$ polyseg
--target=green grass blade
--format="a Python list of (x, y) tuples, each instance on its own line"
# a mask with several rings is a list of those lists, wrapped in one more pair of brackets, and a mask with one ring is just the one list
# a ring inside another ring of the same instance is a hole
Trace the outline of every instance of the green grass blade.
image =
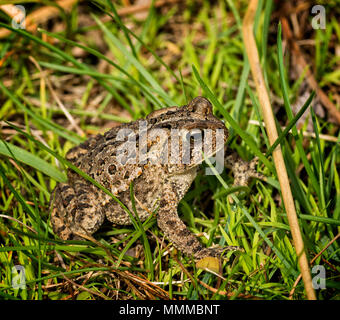
[(314, 221), (326, 224), (332, 224), (330, 225), (340, 226), (340, 220), (338, 219), (329, 218), (325, 217), (316, 216), (304, 214), (300, 214), (299, 217), (301, 219), (310, 221)]
[[(71, 56), (65, 53), (64, 51), (57, 48), (49, 43), (44, 41), (37, 37), (23, 30), (13, 28), (1, 22), (0, 21), (0, 26), (10, 30), (19, 34), (45, 47), (55, 53), (63, 59), (72, 63), (80, 68), (84, 70), (92, 70), (88, 67)], [(95, 78), (98, 82), (100, 84), (117, 99), (118, 102), (133, 115), (134, 114), (131, 109), (131, 107), (127, 104), (113, 87), (105, 82), (100, 78)], [(40, 29), (39, 31), (45, 33), (62, 41), (69, 43), (75, 44), (75, 42), (68, 40), (60, 36), (44, 31)], [(86, 47), (78, 44), (78, 46), (84, 49), (89, 52), (97, 52)], [(103, 55), (100, 57), (104, 58), (112, 63), (112, 62)], [(120, 67), (116, 65), (118, 68)]]
[(313, 109), (311, 107), (311, 111), (313, 126), (316, 138), (317, 149), (318, 149), (319, 169), (320, 175), (319, 173), (320, 189), (320, 200), (322, 205), (322, 209), (326, 207), (324, 190), (325, 192), (325, 179), (324, 174), (325, 170), (323, 157), (323, 153), (321, 147), (319, 133), (319, 128), (315, 113)]
[(267, 158), (268, 157), (283, 140), (287, 135), (291, 129), (295, 126), (296, 123), (300, 118), (306, 110), (310, 105), (315, 95), (315, 91), (313, 91), (302, 107), (296, 115), (284, 130), (279, 136), (277, 140), (274, 143), (269, 149), (266, 154)]
[(265, 3), (265, 8), (263, 26), (263, 30), (262, 34), (263, 34), (262, 38), (261, 51), (261, 58), (262, 66), (265, 66), (266, 64), (267, 52), (267, 46), (269, 29), (271, 14), (272, 9), (273, 5), (273, 1), (271, 0), (266, 0)]
[(5, 183), (9, 189), (14, 195), (15, 197), (20, 203), (24, 209), (27, 214), (34, 219), (35, 219), (35, 213), (33, 209), (29, 206), (27, 205), (25, 200), (24, 199), (15, 189), (7, 178), (5, 172), (6, 172), (2, 165), (0, 163), (0, 174)]
[(132, 53), (135, 58), (137, 59), (137, 54), (135, 48), (135, 47), (132, 42), (130, 37), (129, 36), (128, 28), (126, 28), (117, 12), (115, 7), (113, 3), (111, 1), (107, 0), (106, 2), (109, 7), (112, 11), (114, 15), (114, 17), (108, 12), (106, 12), (107, 14), (111, 16), (113, 20), (115, 19), (118, 24), (122, 29), (126, 39), (127, 39), (129, 45)]
[(241, 108), (244, 98), (245, 94), (245, 90), (250, 70), (250, 67), (246, 52), (244, 51), (243, 55), (244, 57), (244, 65), (243, 67), (240, 81), (238, 85), (238, 89), (235, 102), (234, 109), (234, 116), (237, 121), (239, 121), (240, 120), (241, 112), (240, 113)]
[(150, 271), (148, 274), (149, 279), (152, 280), (154, 275), (153, 270), (154, 272), (153, 260), (150, 245), (142, 223), (139, 217), (135, 204), (135, 198), (133, 188), (133, 183), (131, 183), (130, 186), (130, 196), (132, 208), (137, 222), (136, 231), (140, 231), (143, 240), (145, 257), (145, 264), (146, 268)]
[[(287, 268), (288, 272), (292, 273), (294, 276), (298, 276), (298, 272), (293, 267), (278, 248), (272, 243), (263, 231), (259, 225), (249, 213), (247, 210), (240, 201), (233, 193), (231, 196), (234, 201), (239, 208), (240, 208), (242, 212), (246, 217), (255, 229), (260, 235), (263, 239), (268, 245), (275, 253), (280, 260), (285, 266)], [(205, 158), (205, 160), (215, 174), (217, 178), (222, 185), (225, 189), (228, 189), (228, 186), (220, 175), (212, 165), (209, 160)]]
[[(180, 82), (180, 79), (179, 78), (169, 66), (159, 57), (153, 49), (149, 46), (138, 36), (131, 30), (126, 27), (121, 21), (120, 18), (118, 22), (120, 26), (124, 31), (125, 32), (132, 35), (135, 39), (139, 41), (139, 43), (149, 51), (160, 64), (164, 66), (173, 77), (179, 82)], [(108, 0), (107, 2), (111, 5), (109, 6), (113, 6), (112, 2)], [(152, 10), (152, 6), (151, 5), (150, 10)]]
[(72, 141), (73, 143), (78, 144), (80, 143), (84, 140), (78, 137), (79, 136), (69, 134), (65, 132), (65, 128), (60, 127), (53, 123), (53, 122), (43, 118), (24, 106), (17, 97), (10, 92), (4, 85), (0, 80), (0, 89), (17, 105), (20, 109), (28, 114), (36, 121), (41, 125), (46, 128), (51, 130), (52, 131), (68, 140)]
[(57, 169), (53, 166), (42, 159), (23, 149), (5, 141), (1, 139), (0, 142), (0, 154), (4, 155), (8, 157), (13, 158), (30, 166), (42, 172), (48, 176), (59, 182), (66, 182), (67, 180), (66, 175)]
[[(158, 107), (160, 106), (162, 107), (166, 106), (153, 94), (158, 93), (157, 90), (153, 90), (141, 82), (136, 80), (124, 69), (96, 50), (82, 45), (74, 41), (65, 38), (55, 33), (52, 33), (45, 30), (40, 29), (40, 33), (41, 32), (57, 39), (64, 42), (69, 44), (80, 48), (99, 58), (104, 60), (113, 66), (123, 74), (127, 76), (132, 82), (136, 87), (141, 89), (147, 99)], [(97, 81), (115, 97), (122, 105), (126, 109), (133, 115), (134, 114), (130, 106), (118, 95), (116, 91), (112, 91), (112, 85), (105, 82), (103, 82), (101, 78), (94, 77)], [(90, 68), (74, 59), (67, 55), (61, 56), (66, 60), (71, 62), (75, 65), (84, 70), (95, 71)], [(56, 53), (60, 54), (60, 50), (56, 48), (57, 49)], [(54, 48), (52, 45), (52, 50)]]
[(114, 45), (124, 54), (126, 58), (141, 74), (156, 92), (158, 92), (167, 104), (168, 106), (177, 105), (168, 95), (153, 77), (137, 59), (130, 53), (113, 33), (94, 15), (92, 15), (96, 22), (103, 32)]
[[(281, 32), (281, 24), (279, 24), (278, 34), (277, 39), (278, 55), (278, 59), (280, 79), (285, 108), (289, 121), (292, 121), (294, 117), (293, 116), (292, 110), (290, 105), (288, 91), (288, 87), (287, 83), (285, 79), (285, 73), (283, 60)], [(295, 126), (291, 127), (292, 133), (296, 142), (297, 147), (302, 161), (309, 176), (314, 189), (320, 197), (320, 189), (315, 175), (308, 161), (307, 157), (303, 148), (301, 140), (299, 137), (297, 130)]]
[(52, 69), (66, 73), (70, 73), (82, 75), (88, 75), (95, 78), (100, 78), (107, 79), (115, 81), (122, 81), (119, 78), (109, 74), (103, 74), (93, 70), (87, 69), (86, 70), (67, 66), (48, 62), (42, 61), (38, 61), (39, 65), (40, 65), (47, 68)]

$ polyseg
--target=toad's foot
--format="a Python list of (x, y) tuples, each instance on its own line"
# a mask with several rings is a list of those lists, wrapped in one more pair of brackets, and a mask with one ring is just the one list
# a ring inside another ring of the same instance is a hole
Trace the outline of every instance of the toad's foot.
[(233, 153), (225, 157), (225, 166), (231, 169), (233, 173), (234, 179), (234, 186), (247, 186), (251, 178), (256, 178), (265, 181), (267, 180), (267, 177), (261, 173), (257, 172), (255, 168), (258, 162), (258, 156), (249, 162), (245, 161), (239, 157), (237, 153)]
[(200, 260), (207, 257), (224, 258), (225, 258), (226, 254), (226, 253), (236, 251), (242, 251), (244, 250), (240, 247), (236, 246), (226, 246), (224, 247), (217, 247), (203, 248), (202, 246), (201, 250), (197, 252), (194, 256), (195, 260)]

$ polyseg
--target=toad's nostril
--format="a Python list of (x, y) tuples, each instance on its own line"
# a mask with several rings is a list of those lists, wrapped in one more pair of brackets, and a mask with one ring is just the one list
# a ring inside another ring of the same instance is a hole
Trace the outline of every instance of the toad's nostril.
[(208, 99), (200, 96), (195, 98), (188, 104), (189, 109), (190, 108), (192, 108), (192, 111), (199, 114), (204, 115), (212, 114), (212, 106)]

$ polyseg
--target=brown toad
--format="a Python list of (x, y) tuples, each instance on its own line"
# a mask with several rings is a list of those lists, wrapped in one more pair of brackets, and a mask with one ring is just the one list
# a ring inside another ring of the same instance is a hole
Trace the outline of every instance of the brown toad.
[[(133, 213), (130, 194), (130, 186), (132, 182), (137, 213), (141, 221), (145, 221), (152, 213), (156, 212), (158, 226), (179, 250), (196, 259), (200, 259), (209, 256), (218, 257), (225, 250), (235, 250), (235, 247), (213, 248), (204, 248), (179, 217), (177, 211), (178, 204), (189, 188), (197, 173), (198, 168), (202, 161), (202, 152), (208, 157), (214, 156), (218, 160), (217, 154), (222, 154), (223, 165), (233, 168), (236, 185), (246, 185), (249, 177), (261, 177), (254, 169), (254, 162), (248, 163), (231, 156), (224, 156), (224, 146), (228, 136), (228, 132), (223, 122), (213, 116), (211, 103), (203, 97), (197, 97), (184, 107), (172, 107), (152, 112), (146, 118), (116, 127), (101, 135), (93, 137), (69, 151), (65, 158), (86, 173), (116, 196)], [(52, 209), (51, 220), (54, 232), (62, 239), (71, 239), (83, 234), (92, 235), (102, 224), (105, 217), (115, 225), (131, 225), (129, 214), (111, 197), (72, 170), (68, 170), (68, 183), (59, 183), (53, 191), (51, 205)]]

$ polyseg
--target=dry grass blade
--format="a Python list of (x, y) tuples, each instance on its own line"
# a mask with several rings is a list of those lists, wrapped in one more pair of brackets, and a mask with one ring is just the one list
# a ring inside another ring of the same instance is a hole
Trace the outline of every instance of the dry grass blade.
[[(254, 18), (258, 3), (258, 0), (252, 0), (249, 5), (243, 21), (243, 25), (242, 29), (243, 33), (244, 41), (248, 57), (252, 73), (254, 79), (267, 132), (271, 146), (275, 142), (278, 137), (276, 126), (269, 97), (262, 72), (258, 53), (253, 31)], [(294, 202), (285, 165), (281, 148), (278, 146), (273, 152), (273, 158), (281, 189), (283, 201), (285, 206), (294, 244), (304, 284), (308, 299), (313, 300), (317, 299), (312, 285), (312, 281), (308, 262), (299, 226)]]
[(13, 217), (7, 215), (1, 214), (0, 213), (0, 218), (8, 219), (16, 222), (20, 224), (31, 231), (37, 234), (37, 231), (27, 225), (19, 220)]
[(87, 288), (82, 285), (80, 285), (70, 279), (64, 275), (63, 276), (67, 282), (71, 283), (74, 286), (80, 289), (81, 290), (88, 292), (93, 295), (99, 296), (100, 297), (105, 300), (106, 300), (110, 299), (104, 295), (100, 293)]
[(168, 294), (165, 290), (154, 284), (145, 278), (138, 277), (138, 276), (134, 274), (127, 271), (123, 271), (125, 272), (119, 272), (119, 275), (129, 280), (139, 284), (140, 286), (144, 288), (145, 292), (150, 292), (148, 293), (156, 296), (162, 299), (168, 300), (170, 299)]
[(44, 74), (38, 63), (33, 56), (29, 56), (29, 58), (39, 71), (41, 75), (48, 87), (51, 93), (51, 94), (59, 107), (61, 109), (72, 126), (77, 132), (79, 135), (84, 136), (84, 132), (83, 131), (76, 123), (74, 119), (67, 109), (65, 107), (54, 90), (48, 76), (44, 77)]

